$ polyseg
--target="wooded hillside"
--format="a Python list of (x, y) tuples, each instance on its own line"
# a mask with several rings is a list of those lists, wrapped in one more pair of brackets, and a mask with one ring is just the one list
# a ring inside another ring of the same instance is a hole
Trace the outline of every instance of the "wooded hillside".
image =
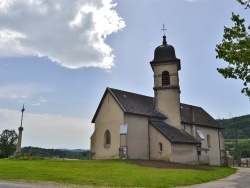
[(34, 147), (26, 147), (22, 148), (22, 153), (25, 154), (32, 153), (32, 156), (39, 157), (48, 157), (53, 158), (51, 157), (60, 158), (77, 159), (83, 159), (88, 158), (89, 154), (89, 150), (82, 150), (78, 149), (74, 150), (62, 149), (49, 149)]
[(242, 116), (228, 119), (222, 119), (216, 120), (223, 126), (222, 135), (223, 135), (225, 139), (225, 143), (226, 151), (230, 152), (228, 153), (236, 158), (237, 157), (236, 152), (236, 137), (238, 140), (238, 144), (239, 156), (245, 158), (249, 158), (250, 156), (250, 115), (246, 115)]
[(235, 139), (237, 134), (238, 138), (250, 138), (250, 114), (248, 115), (246, 115), (233, 118), (227, 119), (218, 119), (217, 121), (222, 125), (224, 129), (222, 131), (222, 135), (223, 135), (225, 139)]

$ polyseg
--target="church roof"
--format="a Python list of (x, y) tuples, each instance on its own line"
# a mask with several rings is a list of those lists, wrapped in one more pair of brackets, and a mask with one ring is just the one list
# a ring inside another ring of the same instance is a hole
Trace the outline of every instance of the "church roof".
[(157, 118), (166, 119), (167, 117), (159, 112), (156, 111), (154, 107), (154, 102), (151, 97), (146, 96), (129, 92), (115, 89), (109, 88), (107, 88), (100, 103), (96, 112), (92, 120), (92, 123), (94, 123), (98, 112), (104, 98), (107, 92), (109, 91), (116, 101), (121, 108), (125, 113), (129, 113), (134, 114), (146, 116)]
[(183, 123), (185, 123), (199, 125), (207, 126), (217, 128), (222, 129), (222, 126), (212, 117), (206, 112), (203, 108), (186, 104), (181, 103), (181, 119)]
[(149, 122), (162, 134), (169, 140), (173, 143), (193, 144), (200, 144), (200, 142), (193, 137), (187, 133), (180, 130), (174, 127), (167, 124), (160, 120), (154, 120), (150, 119)]
[[(129, 92), (111, 88), (107, 88), (103, 96), (94, 116), (92, 120), (92, 123), (94, 123), (99, 110), (101, 106), (105, 96), (107, 92), (110, 92), (111, 94), (124, 112), (127, 113), (135, 114), (140, 115), (147, 116), (151, 118), (155, 118), (166, 119), (167, 117), (163, 114), (155, 110), (154, 102), (154, 98), (152, 97), (147, 96)], [(204, 110), (200, 107), (184, 104), (181, 103), (181, 119), (182, 123), (186, 123), (211, 127), (222, 129), (221, 125)]]
[(167, 118), (166, 116), (155, 110), (154, 106), (154, 102), (151, 97), (146, 96), (129, 92), (124, 91), (115, 89), (109, 88), (111, 92), (115, 98), (119, 103), (122, 108), (123, 108), (125, 112), (130, 113), (154, 117), (165, 119)]

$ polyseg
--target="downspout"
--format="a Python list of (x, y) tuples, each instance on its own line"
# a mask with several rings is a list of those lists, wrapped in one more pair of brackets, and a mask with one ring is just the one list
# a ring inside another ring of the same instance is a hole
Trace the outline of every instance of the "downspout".
[(219, 149), (220, 159), (220, 165), (222, 165), (221, 162), (221, 146), (220, 133), (219, 135), (220, 129), (218, 132), (219, 145)]
[(197, 144), (197, 154), (198, 160), (198, 164), (200, 164), (200, 159), (198, 151), (198, 147), (199, 147)]
[(192, 124), (193, 122), (192, 127), (192, 131), (191, 135), (195, 138), (196, 138), (196, 134), (195, 129), (196, 129), (194, 124), (195, 122), (195, 118), (194, 109), (193, 108), (195, 107), (191, 106), (191, 112)]
[(150, 144), (150, 130), (149, 126), (150, 126), (148, 121), (148, 159), (151, 160), (151, 156), (149, 155), (151, 155)]

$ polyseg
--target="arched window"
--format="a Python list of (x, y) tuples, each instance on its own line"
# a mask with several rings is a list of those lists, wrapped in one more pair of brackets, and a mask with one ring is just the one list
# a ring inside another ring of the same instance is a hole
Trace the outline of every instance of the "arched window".
[(167, 71), (163, 71), (162, 74), (162, 86), (166, 86), (170, 85), (170, 79), (169, 72)]
[(111, 135), (109, 130), (107, 130), (105, 131), (104, 140), (104, 144), (106, 145), (110, 145), (111, 143)]
[(163, 150), (162, 143), (160, 141), (158, 145), (159, 145), (159, 151), (161, 152)]
[(207, 147), (211, 147), (210, 136), (208, 133), (207, 138)]

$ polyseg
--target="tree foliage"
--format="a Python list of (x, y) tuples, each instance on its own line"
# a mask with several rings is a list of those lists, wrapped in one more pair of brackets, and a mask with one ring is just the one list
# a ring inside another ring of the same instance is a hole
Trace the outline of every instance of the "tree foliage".
[(74, 150), (52, 149), (48, 149), (36, 147), (34, 147), (28, 146), (30, 147), (26, 147), (22, 148), (22, 152), (28, 154), (26, 153), (32, 152), (32, 156), (35, 157), (45, 157), (54, 158), (52, 157), (59, 158), (78, 159), (85, 159), (89, 158), (89, 155), (90, 151), (88, 150)]
[(9, 130), (5, 129), (5, 131), (4, 129), (1, 135), (0, 133), (0, 157), (2, 158), (6, 158), (13, 154), (16, 148), (17, 141), (18, 137), (16, 132), (14, 131), (16, 130)]
[(245, 5), (246, 10), (248, 8), (250, 8), (250, 0), (236, 0), (243, 5)]
[[(224, 76), (224, 78), (228, 78), (239, 79), (243, 81), (244, 86), (241, 91), (243, 93), (250, 98), (250, 88), (249, 86), (250, 80), (250, 26), (245, 26), (245, 19), (236, 14), (232, 13), (232, 17), (231, 19), (235, 24), (231, 28), (227, 27), (224, 27), (224, 33), (223, 38), (221, 44), (216, 45), (216, 49), (217, 54), (216, 58), (222, 59), (227, 62), (228, 62), (228, 66), (224, 68), (217, 68), (218, 72)], [(250, 8), (250, 0), (236, 0), (240, 3), (245, 6), (245, 10)]]
[(250, 138), (250, 115), (243, 115), (245, 116), (234, 117), (236, 118), (223, 119), (219, 119), (217, 120), (223, 128), (222, 130), (222, 134), (225, 139), (235, 139), (237, 135), (237, 137), (243, 139)]
[(249, 158), (250, 156), (250, 114), (246, 115), (227, 119), (218, 119), (217, 121), (221, 124), (223, 128), (221, 132), (222, 132), (222, 134), (225, 139), (225, 143), (226, 151), (229, 151), (231, 155), (235, 157), (237, 156), (235, 150), (236, 145), (235, 141), (237, 137), (238, 139), (238, 147), (242, 158)]
[[(249, 151), (250, 143), (250, 139), (238, 139), (238, 147), (239, 153), (241, 158), (249, 158), (250, 156), (250, 149)], [(229, 151), (229, 154), (235, 158), (235, 159), (237, 158), (236, 149), (235, 151), (236, 146), (235, 139), (226, 139), (225, 141), (225, 145), (226, 151)]]

